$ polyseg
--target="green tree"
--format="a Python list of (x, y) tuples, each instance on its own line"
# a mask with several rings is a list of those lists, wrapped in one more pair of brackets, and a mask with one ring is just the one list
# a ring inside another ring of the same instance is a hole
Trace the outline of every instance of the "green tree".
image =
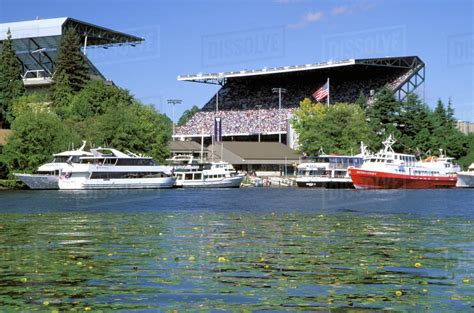
[(11, 33), (8, 29), (6, 40), (3, 41), (3, 46), (0, 55), (0, 124), (7, 126), (12, 122), (13, 118), (11, 115), (11, 106), (13, 101), (24, 94), (25, 90), (22, 79), (20, 65), (16, 56), (11, 37)]
[(298, 135), (299, 147), (300, 152), (310, 155), (318, 154), (321, 148), (327, 153), (346, 154), (357, 153), (359, 145), (361, 141), (367, 142), (369, 135), (369, 128), (366, 122), (363, 110), (358, 106), (340, 103), (329, 106), (318, 103), (314, 104), (309, 99), (305, 99), (301, 103), (292, 120), (292, 124), (295, 130)]
[(354, 104), (355, 104), (362, 108), (362, 109), (366, 109), (367, 105), (368, 97), (364, 95), (365, 94), (361, 91), (359, 95)]
[[(401, 103), (396, 100), (392, 92), (388, 87), (385, 87), (376, 93), (374, 102), (366, 108), (366, 116), (372, 133), (372, 137), (369, 144), (372, 150), (378, 150), (382, 146), (381, 142), (391, 133), (396, 139), (401, 137), (400, 127), (401, 123), (400, 124)], [(401, 147), (393, 147), (398, 149)]]
[(57, 112), (61, 116), (67, 116), (70, 108), (70, 104), (73, 96), (73, 90), (70, 83), (68, 74), (64, 71), (60, 71), (55, 77), (55, 81), (52, 94), (53, 105)]
[(466, 170), (470, 165), (470, 164), (474, 163), (474, 133), (470, 133), (466, 138), (467, 146), (468, 146), (466, 155), (460, 158), (459, 160), (459, 164)]
[(433, 131), (431, 135), (431, 146), (436, 153), (437, 149), (442, 149), (452, 157), (458, 159), (466, 155), (468, 151), (468, 142), (467, 137), (463, 134), (455, 127), (454, 110), (450, 102), (446, 109), (441, 99), (439, 99), (434, 111), (431, 115), (431, 119), (433, 127)]
[(23, 114), (30, 112), (36, 112), (34, 113), (43, 112), (50, 112), (50, 100), (47, 94), (32, 92), (34, 93), (26, 94), (20, 97), (13, 101), (11, 111), (11, 115), (16, 118)]
[(81, 51), (81, 45), (80, 38), (73, 28), (67, 28), (64, 32), (61, 38), (58, 56), (56, 62), (56, 68), (54, 77), (55, 81), (62, 72), (66, 73), (69, 81), (69, 85), (73, 92), (77, 92), (80, 91), (89, 79), (89, 70), (87, 66), (85, 57)]
[(133, 152), (148, 155), (162, 162), (169, 154), (168, 147), (168, 143), (171, 138), (172, 126), (171, 120), (164, 115), (159, 113), (151, 106), (145, 106), (136, 102), (130, 106), (109, 107), (104, 114), (91, 117), (85, 121), (87, 126), (84, 130), (84, 138), (98, 146), (107, 146), (122, 150), (129, 150)]
[(431, 119), (431, 112), (428, 106), (415, 94), (411, 93), (407, 97), (406, 101), (400, 103), (400, 111), (397, 123), (401, 137), (396, 139), (401, 143), (401, 152), (416, 154), (424, 152), (430, 149), (430, 135), (433, 131), (433, 127)]
[(26, 172), (32, 172), (40, 165), (50, 160), (53, 153), (56, 153), (65, 150), (73, 142), (79, 142), (77, 135), (71, 130), (66, 128), (59, 118), (55, 114), (44, 112), (27, 112), (16, 118), (12, 124), (12, 133), (3, 149), (1, 160), (7, 167), (10, 173), (17, 171)]
[(110, 108), (114, 108), (120, 106), (130, 106), (133, 102), (133, 98), (128, 91), (112, 85), (108, 85), (102, 81), (90, 81), (85, 86), (78, 94), (74, 96), (70, 103), (68, 110), (68, 117), (81, 121), (89, 117), (103, 114)]
[(182, 115), (178, 121), (177, 125), (180, 126), (181, 126), (187, 123), (196, 113), (200, 111), (200, 110), (195, 104), (193, 107), (189, 109), (184, 111)]

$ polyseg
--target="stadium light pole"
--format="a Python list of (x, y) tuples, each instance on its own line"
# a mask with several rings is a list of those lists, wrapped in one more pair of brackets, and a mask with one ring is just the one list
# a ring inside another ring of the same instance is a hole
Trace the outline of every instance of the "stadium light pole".
[(281, 103), (282, 98), (281, 94), (287, 92), (287, 89), (283, 88), (272, 88), (272, 92), (274, 93), (278, 93), (279, 95), (279, 114), (278, 112), (279, 118), (278, 126), (279, 138), (279, 143), (281, 143)]
[(172, 133), (174, 137), (175, 134), (175, 105), (177, 104), (181, 104), (182, 102), (182, 100), (178, 99), (168, 99), (167, 102), (168, 104), (172, 104), (173, 106), (172, 116), (173, 128)]
[(260, 142), (261, 136), (260, 119), (260, 109), (262, 105), (256, 105), (256, 107), (258, 110), (257, 118), (258, 134), (258, 142)]

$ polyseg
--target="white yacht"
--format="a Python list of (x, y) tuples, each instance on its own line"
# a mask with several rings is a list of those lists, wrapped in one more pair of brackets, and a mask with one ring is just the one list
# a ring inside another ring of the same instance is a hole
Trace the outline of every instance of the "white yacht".
[(297, 175), (296, 182), (298, 187), (334, 188), (353, 188), (352, 180), (348, 172), (348, 167), (361, 167), (363, 163), (363, 156), (348, 156), (326, 155), (319, 155), (321, 156), (309, 157), (305, 157), (301, 159), (300, 163), (297, 167)]
[(216, 162), (199, 162), (194, 160), (192, 156), (177, 156), (170, 160), (174, 168), (174, 175), (176, 178), (176, 187), (191, 188), (239, 188), (245, 176), (236, 172), (232, 165), (224, 161)]
[(172, 188), (176, 179), (171, 176), (171, 167), (165, 166), (157, 165), (153, 159), (149, 157), (139, 156), (130, 152), (126, 154), (115, 149), (105, 148), (99, 148), (97, 149), (91, 149), (92, 156), (80, 157), (80, 164), (72, 164), (68, 169), (64, 171), (59, 180), (59, 187), (61, 190), (66, 189), (139, 189), (164, 188)]
[(322, 149), (320, 151), (321, 155), (313, 157), (303, 157), (297, 167), (297, 175), (296, 182), (298, 187), (334, 188), (353, 188), (354, 186), (348, 171), (349, 167), (360, 168), (364, 161), (364, 157), (370, 154), (363, 142), (360, 143), (360, 154), (353, 156), (326, 155)]
[(469, 167), (467, 171), (461, 171), (457, 173), (457, 180), (456, 187), (467, 188), (474, 188), (474, 163), (472, 163)]
[(92, 156), (92, 153), (83, 150), (87, 142), (83, 141), (83, 145), (77, 150), (66, 151), (53, 155), (54, 158), (52, 162), (41, 165), (37, 170), (35, 174), (22, 174), (18, 173), (14, 174), (15, 177), (23, 182), (31, 189), (58, 189), (58, 180), (64, 169), (70, 166), (70, 164), (79, 163), (82, 156)]

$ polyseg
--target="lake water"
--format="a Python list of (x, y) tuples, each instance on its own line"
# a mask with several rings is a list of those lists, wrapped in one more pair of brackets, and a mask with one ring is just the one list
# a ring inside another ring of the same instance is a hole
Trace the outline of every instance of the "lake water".
[(175, 310), (279, 311), (349, 309), (354, 312), (388, 309), (407, 311), (431, 311), (444, 312), (474, 311), (474, 190), (396, 190), (380, 191), (250, 188), (227, 190), (68, 191), (0, 191), (0, 311), (18, 309), (22, 311), (113, 310), (148, 312)]

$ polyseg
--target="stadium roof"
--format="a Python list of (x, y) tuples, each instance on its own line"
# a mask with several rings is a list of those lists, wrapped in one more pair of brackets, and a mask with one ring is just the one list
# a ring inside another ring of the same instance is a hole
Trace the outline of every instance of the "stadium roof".
[(204, 74), (184, 75), (177, 76), (178, 81), (186, 81), (210, 83), (216, 83), (223, 79), (230, 78), (244, 77), (264, 75), (295, 72), (316, 70), (328, 68), (333, 68), (345, 66), (359, 65), (367, 65), (393, 67), (404, 68), (413, 68), (424, 62), (417, 56), (403, 56), (401, 57), (389, 57), (379, 58), (357, 59), (351, 59), (336, 61), (330, 61), (322, 63), (289, 66), (248, 70)]
[[(54, 73), (55, 67), (55, 61), (57, 56), (60, 40), (65, 29), (73, 28), (80, 37), (85, 48), (93, 46), (108, 48), (109, 46), (129, 44), (134, 45), (139, 43), (145, 39), (116, 31), (103, 27), (81, 21), (68, 17), (61, 18), (43, 19), (6, 23), (0, 24), (0, 41), (6, 40), (7, 35), (7, 31), (10, 30), (14, 47), (19, 61), (22, 67), (22, 72), (25, 84), (39, 85), (52, 83), (51, 78)], [(89, 66), (92, 77), (104, 78), (94, 65), (86, 58)]]
[(169, 144), (169, 149), (174, 152), (182, 152), (180, 153), (187, 152), (200, 152), (201, 149), (201, 145), (194, 141), (170, 141)]
[(63, 31), (68, 28), (73, 28), (83, 38), (88, 37), (87, 42), (87, 46), (116, 44), (125, 43), (137, 43), (142, 41), (145, 39), (139, 37), (123, 33), (68, 17), (60, 17), (62, 18), (41, 19), (0, 24), (0, 41), (6, 39), (6, 32), (10, 29), (12, 33), (12, 39), (25, 39), (43, 37), (61, 36)]

